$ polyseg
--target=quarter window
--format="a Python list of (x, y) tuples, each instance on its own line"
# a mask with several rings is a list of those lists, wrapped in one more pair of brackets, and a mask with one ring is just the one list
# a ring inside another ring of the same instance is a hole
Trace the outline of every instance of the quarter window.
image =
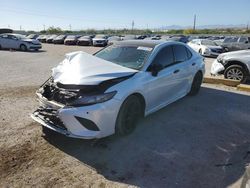
[(188, 60), (189, 58), (188, 56), (186, 47), (182, 45), (175, 45), (174, 44), (173, 49), (175, 60), (176, 63), (182, 62)]

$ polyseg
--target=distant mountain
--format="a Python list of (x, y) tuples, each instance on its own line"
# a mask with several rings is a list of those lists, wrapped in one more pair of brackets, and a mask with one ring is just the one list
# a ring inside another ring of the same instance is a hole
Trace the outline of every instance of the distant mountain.
[[(199, 29), (221, 29), (225, 28), (223, 29), (230, 28), (246, 28), (246, 25), (242, 24), (235, 25), (231, 24), (229, 25), (197, 25), (196, 28)], [(169, 26), (163, 26), (159, 28), (156, 29), (161, 30), (173, 30), (184, 29), (193, 28), (193, 26), (185, 26), (175, 25), (171, 25)]]

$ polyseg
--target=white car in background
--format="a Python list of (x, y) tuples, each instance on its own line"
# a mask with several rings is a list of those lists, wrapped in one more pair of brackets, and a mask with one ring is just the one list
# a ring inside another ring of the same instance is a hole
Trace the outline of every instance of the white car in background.
[(33, 113), (32, 118), (44, 126), (46, 130), (50, 129), (70, 137), (89, 139), (106, 137), (115, 133), (122, 135), (130, 134), (135, 128), (138, 119), (148, 115), (189, 94), (194, 95), (198, 93), (202, 82), (205, 71), (205, 66), (202, 57), (185, 44), (177, 42), (172, 42), (136, 40), (119, 42), (101, 50), (94, 55), (91, 55), (84, 52), (74, 52), (66, 55), (65, 60), (52, 70), (52, 77), (41, 86), (37, 93), (40, 103), (40, 107)]
[(108, 43), (108, 39), (106, 38), (109, 38), (105, 35), (97, 35), (92, 39), (93, 45), (94, 46), (103, 46), (103, 47), (107, 45)]
[(217, 45), (214, 41), (205, 39), (194, 39), (189, 42), (188, 41), (188, 45), (203, 56), (216, 57), (220, 54), (223, 53), (223, 49), (222, 47)]
[(5, 34), (0, 34), (0, 49), (14, 49), (24, 51), (30, 50), (34, 50), (36, 51), (42, 48), (41, 44), (38, 40), (34, 39), (30, 39), (25, 37), (25, 36), (18, 34), (7, 33)]

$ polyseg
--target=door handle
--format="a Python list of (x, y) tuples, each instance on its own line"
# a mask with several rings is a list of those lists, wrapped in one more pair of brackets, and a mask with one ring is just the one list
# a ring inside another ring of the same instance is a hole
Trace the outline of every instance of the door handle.
[(178, 69), (173, 72), (175, 74), (181, 71)]
[(192, 66), (195, 66), (196, 64), (197, 63), (192, 63)]

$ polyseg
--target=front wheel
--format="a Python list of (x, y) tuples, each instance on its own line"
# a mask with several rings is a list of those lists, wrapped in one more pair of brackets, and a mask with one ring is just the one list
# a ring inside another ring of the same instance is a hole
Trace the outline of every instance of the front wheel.
[(245, 72), (242, 66), (238, 65), (232, 65), (230, 66), (226, 69), (224, 73), (224, 77), (227, 79), (237, 80), (241, 82), (241, 83), (245, 83), (246, 79), (246, 77), (247, 77)]
[(20, 45), (20, 50), (23, 51), (27, 51), (27, 47), (23, 44)]
[(132, 132), (136, 127), (136, 125), (138, 121), (142, 115), (142, 105), (138, 97), (133, 95), (129, 97), (123, 102), (123, 103), (119, 111), (116, 122), (115, 130), (118, 135), (126, 135)]
[(193, 80), (192, 84), (191, 89), (188, 95), (193, 96), (197, 94), (198, 94), (199, 91), (202, 83), (202, 74), (201, 72), (197, 72), (193, 79)]

